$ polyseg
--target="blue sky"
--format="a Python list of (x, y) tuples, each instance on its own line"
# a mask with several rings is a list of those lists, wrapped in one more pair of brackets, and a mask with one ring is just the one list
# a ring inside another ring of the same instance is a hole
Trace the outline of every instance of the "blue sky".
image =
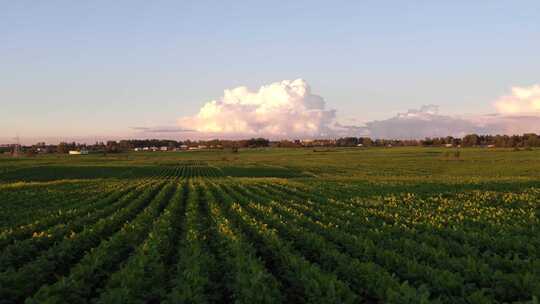
[(17, 133), (26, 138), (122, 136), (130, 133), (133, 126), (174, 126), (178, 118), (195, 115), (204, 103), (222, 97), (224, 89), (245, 86), (255, 91), (263, 85), (289, 79), (304, 78), (315, 92), (325, 99), (327, 108), (336, 109), (336, 120), (346, 122), (353, 118), (360, 122), (384, 119), (425, 104), (439, 104), (440, 111), (450, 114), (474, 114), (495, 112), (493, 102), (502, 95), (509, 94), (511, 86), (529, 86), (540, 83), (540, 1), (295, 1), (275, 3), (256, 1), (1, 1), (0, 9), (0, 138), (10, 138)]

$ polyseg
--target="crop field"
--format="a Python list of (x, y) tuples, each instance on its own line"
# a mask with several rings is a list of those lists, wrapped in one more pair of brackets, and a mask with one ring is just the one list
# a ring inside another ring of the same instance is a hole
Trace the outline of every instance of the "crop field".
[(11, 158), (0, 156), (0, 303), (538, 303), (540, 293), (540, 150), (520, 151), (501, 149), (463, 149), (457, 158), (450, 148), (369, 148), (363, 149), (256, 149), (251, 150), (136, 153), (80, 156), (48, 155), (29, 158)]

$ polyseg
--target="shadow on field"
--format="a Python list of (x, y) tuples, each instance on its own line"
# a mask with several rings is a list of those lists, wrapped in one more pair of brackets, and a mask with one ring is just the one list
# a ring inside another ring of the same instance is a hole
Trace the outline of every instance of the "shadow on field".
[[(191, 164), (176, 163), (169, 165), (147, 166), (78, 166), (47, 165), (43, 166), (22, 167), (3, 172), (0, 176), (0, 182), (29, 181), (48, 181), (70, 179), (84, 179), (117, 178), (127, 179), (134, 178), (142, 178), (161, 175), (164, 171), (168, 171), (173, 174), (179, 174), (183, 176), (192, 176), (196, 175), (205, 176), (205, 172), (213, 168), (219, 171), (219, 176), (242, 177), (268, 177), (283, 178), (306, 177), (303, 173), (288, 168), (263, 166), (257, 167), (225, 167), (217, 169), (214, 167), (209, 167), (204, 164), (193, 165)], [(189, 170), (173, 173), (170, 170), (181, 167)]]
[(259, 166), (250, 167), (230, 166), (226, 166), (221, 168), (223, 175), (233, 177), (266, 177), (285, 178), (306, 177), (306, 175), (301, 172), (291, 169), (283, 167)]
[(37, 166), (35, 167), (26, 167), (20, 168), (6, 172), (0, 176), (0, 181), (8, 182), (19, 181), (49, 181), (63, 179), (86, 179), (109, 178), (141, 178), (155, 176), (163, 169), (159, 167), (107, 166)]

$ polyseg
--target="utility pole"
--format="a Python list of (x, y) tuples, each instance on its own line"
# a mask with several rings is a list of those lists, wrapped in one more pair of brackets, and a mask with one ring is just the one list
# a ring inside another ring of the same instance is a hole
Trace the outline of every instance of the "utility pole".
[(18, 134), (16, 134), (18, 135), (14, 138), (16, 142), (13, 149), (13, 155), (14, 157), (18, 157), (20, 153), (20, 138)]

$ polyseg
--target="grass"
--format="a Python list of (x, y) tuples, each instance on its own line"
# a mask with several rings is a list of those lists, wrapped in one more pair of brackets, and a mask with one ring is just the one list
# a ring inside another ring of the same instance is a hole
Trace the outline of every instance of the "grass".
[(514, 151), (510, 149), (462, 149), (459, 158), (447, 157), (450, 149), (442, 148), (404, 147), (406, 148), (374, 148), (362, 149), (350, 148), (334, 149), (332, 153), (316, 152), (312, 149), (258, 149), (240, 150), (239, 154), (226, 151), (200, 151), (155, 153), (139, 152), (120, 154), (78, 156), (58, 155), (46, 155), (29, 158), (12, 158), (5, 156), (0, 157), (0, 182), (88, 178), (127, 177), (142, 177), (153, 173), (153, 169), (196, 161), (221, 169), (225, 175), (235, 177), (278, 177), (299, 179), (336, 180), (382, 182), (405, 181), (413, 183), (435, 182), (448, 183), (515, 182), (533, 181), (540, 177), (540, 150), (524, 151)]

